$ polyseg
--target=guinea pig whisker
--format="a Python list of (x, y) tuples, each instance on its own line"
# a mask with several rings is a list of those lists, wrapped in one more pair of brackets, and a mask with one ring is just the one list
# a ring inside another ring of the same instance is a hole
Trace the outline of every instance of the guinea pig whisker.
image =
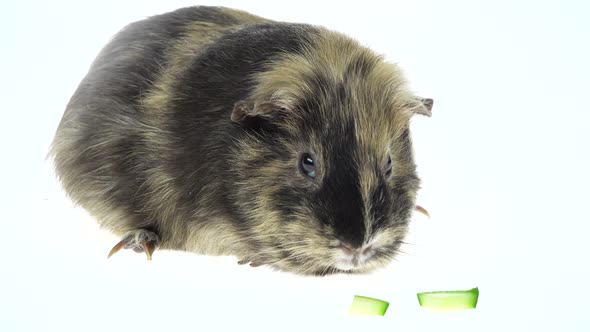
[(328, 271), (330, 268), (330, 266), (324, 266), (319, 272), (318, 274), (321, 275), (326, 275), (324, 274), (328, 273)]
[(279, 260), (276, 262), (283, 262), (288, 260), (301, 258), (305, 257), (309, 257), (310, 256), (305, 253), (301, 253), (297, 254), (293, 254)]
[(281, 242), (281, 246), (287, 246), (303, 244), (309, 244), (309, 241), (307, 240), (301, 240), (301, 241), (283, 242)]
[(327, 270), (324, 272), (327, 274), (331, 274), (336, 272), (337, 271), (339, 270), (336, 267), (332, 266), (328, 266)]
[(271, 250), (279, 252), (287, 250), (308, 249), (309, 247), (308, 245), (300, 244), (290, 244), (286, 245), (282, 243), (278, 244), (265, 244), (268, 245), (264, 247), (267, 247), (262, 249), (263, 250), (267, 250), (267, 251)]
[(299, 255), (309, 255), (314, 251), (311, 251), (309, 247), (299, 246), (301, 247), (296, 247), (284, 248), (279, 252), (284, 253), (288, 253), (290, 257), (293, 257)]
[(395, 252), (401, 254), (407, 255), (409, 256), (413, 256), (413, 255), (404, 251), (397, 249), (396, 248)]
[(317, 266), (314, 262), (314, 264), (308, 263), (308, 267), (303, 270), (300, 271), (301, 274), (306, 275), (307, 275), (312, 271), (317, 268)]
[(383, 253), (382, 256), (383, 256), (390, 260), (397, 261), (398, 261), (397, 256), (395, 255), (390, 254), (386, 253)]
[(337, 272), (342, 271), (340, 270), (334, 266), (331, 266), (329, 265), (325, 267), (322, 272), (323, 275), (332, 274), (336, 273)]
[(311, 246), (300, 244), (285, 245), (281, 244), (281, 248), (282, 248), (286, 250), (290, 250), (305, 249), (309, 249), (310, 247)]
[(264, 235), (251, 235), (247, 237), (250, 240), (272, 240), (274, 241), (280, 238), (287, 238), (293, 235), (289, 234), (282, 234), (278, 233), (280, 234)]

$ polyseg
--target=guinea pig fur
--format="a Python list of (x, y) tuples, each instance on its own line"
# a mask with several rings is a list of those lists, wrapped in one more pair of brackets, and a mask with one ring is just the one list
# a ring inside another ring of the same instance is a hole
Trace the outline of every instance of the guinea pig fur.
[(56, 133), (50, 153), (59, 179), (70, 198), (89, 212), (99, 224), (122, 238), (112, 252), (126, 247), (151, 254), (155, 248), (188, 251), (206, 255), (231, 255), (254, 266), (267, 265), (274, 269), (304, 275), (322, 275), (341, 272), (362, 273), (384, 266), (395, 256), (407, 232), (420, 182), (414, 161), (409, 126), (413, 114), (431, 115), (432, 101), (411, 94), (399, 68), (346, 36), (319, 26), (278, 22), (228, 8), (197, 6), (155, 16), (128, 25), (100, 52), (69, 102)]

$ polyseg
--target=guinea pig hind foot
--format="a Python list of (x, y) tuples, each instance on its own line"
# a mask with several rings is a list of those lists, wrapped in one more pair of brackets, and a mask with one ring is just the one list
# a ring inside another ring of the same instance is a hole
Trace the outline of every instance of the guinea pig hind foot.
[(117, 243), (111, 250), (107, 258), (109, 258), (116, 253), (121, 249), (132, 249), (138, 253), (145, 252), (148, 260), (152, 260), (152, 255), (158, 245), (159, 239), (157, 234), (153, 232), (143, 229), (140, 229), (127, 232), (120, 242)]

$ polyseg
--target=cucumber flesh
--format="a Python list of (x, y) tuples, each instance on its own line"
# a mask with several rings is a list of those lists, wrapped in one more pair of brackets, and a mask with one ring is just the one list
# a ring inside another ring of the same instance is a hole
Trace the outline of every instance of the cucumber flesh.
[(373, 298), (362, 296), (355, 295), (349, 311), (349, 315), (365, 315), (384, 316), (389, 304), (388, 302)]
[(478, 288), (474, 288), (469, 290), (446, 291), (428, 292), (420, 293), (417, 295), (421, 307), (438, 310), (451, 310), (472, 309), (476, 308), (477, 302), (478, 302), (479, 292)]

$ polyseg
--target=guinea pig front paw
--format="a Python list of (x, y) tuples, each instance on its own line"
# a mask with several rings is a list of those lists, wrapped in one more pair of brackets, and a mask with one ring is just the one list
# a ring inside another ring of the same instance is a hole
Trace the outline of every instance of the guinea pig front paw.
[(257, 267), (264, 264), (257, 262), (253, 262), (249, 259), (241, 259), (243, 260), (239, 260), (238, 263), (240, 265), (244, 265), (248, 264), (252, 267)]
[(248, 264), (252, 267), (257, 267), (268, 264), (270, 263), (259, 260), (243, 259), (242, 259), (238, 261), (239, 266), (240, 265), (244, 265)]
[(152, 255), (158, 245), (159, 239), (158, 235), (156, 233), (143, 229), (140, 229), (127, 232), (120, 242), (115, 245), (111, 250), (107, 258), (111, 257), (121, 249), (132, 249), (138, 253), (145, 252), (148, 260), (152, 260)]

